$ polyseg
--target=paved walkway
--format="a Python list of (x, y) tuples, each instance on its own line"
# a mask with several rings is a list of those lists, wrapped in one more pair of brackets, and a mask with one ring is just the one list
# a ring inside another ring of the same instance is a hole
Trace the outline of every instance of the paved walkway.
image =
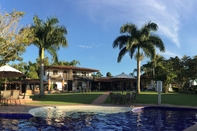
[(107, 98), (110, 92), (108, 92), (110, 91), (106, 92), (102, 95), (101, 95), (90, 104), (96, 105), (103, 104)]

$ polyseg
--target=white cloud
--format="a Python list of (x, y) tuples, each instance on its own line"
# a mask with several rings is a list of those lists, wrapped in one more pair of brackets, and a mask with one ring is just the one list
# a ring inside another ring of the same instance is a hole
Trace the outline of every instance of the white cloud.
[(80, 48), (84, 48), (88, 49), (92, 48), (92, 46), (80, 45), (79, 46)]
[(159, 28), (158, 33), (162, 36), (164, 36), (172, 41), (177, 47), (181, 46), (180, 42), (179, 33), (180, 28), (182, 28), (183, 22), (182, 24), (182, 19), (187, 19), (189, 14), (193, 12), (195, 0), (186, 1), (174, 0), (160, 0), (162, 1), (155, 0), (151, 0), (147, 1), (141, 0), (136, 1), (134, 0), (108, 0), (106, 3), (106, 0), (93, 1), (91, 0), (83, 0), (85, 1), (80, 1), (78, 4), (82, 9), (93, 21), (104, 25), (107, 24), (107, 25), (116, 23), (121, 24), (128, 22), (131, 22), (140, 26), (145, 23), (151, 20), (152, 21), (158, 24)]

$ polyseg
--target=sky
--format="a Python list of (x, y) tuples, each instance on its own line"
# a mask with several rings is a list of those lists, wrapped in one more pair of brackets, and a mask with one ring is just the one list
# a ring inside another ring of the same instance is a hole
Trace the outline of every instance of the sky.
[[(145, 24), (151, 21), (156, 23), (159, 27), (156, 33), (162, 40), (165, 46), (166, 50), (163, 54), (157, 50), (157, 53), (165, 57), (166, 59), (177, 56), (181, 58), (185, 55), (192, 57), (197, 55), (197, 18), (196, 14), (197, 10), (196, 6), (197, 2), (196, 0), (142, 0), (75, 0), (0, 0), (1, 9), (11, 13), (13, 9), (25, 12), (25, 16), (21, 19), (20, 24), (23, 25), (33, 25), (33, 16), (36, 15), (45, 22), (47, 17), (57, 17), (59, 21), (59, 25), (63, 25), (67, 28), (68, 32), (66, 36), (68, 40), (68, 48), (62, 48), (57, 52), (60, 61), (67, 61), (78, 60), (80, 63), (79, 67), (91, 68), (99, 70), (104, 77), (108, 71), (114, 76), (123, 72), (127, 74), (132, 73), (137, 66), (137, 63), (135, 59), (131, 59), (127, 53), (119, 64), (117, 60), (119, 49), (112, 48), (112, 43), (120, 35), (120, 28), (123, 24), (130, 23), (135, 24), (140, 29)], [(27, 48), (25, 53), (22, 55), (24, 63), (30, 61), (35, 62), (38, 57), (38, 48), (32, 45)], [(150, 60), (149, 58), (145, 58), (141, 63), (141, 65)], [(44, 55), (50, 57), (49, 53)]]

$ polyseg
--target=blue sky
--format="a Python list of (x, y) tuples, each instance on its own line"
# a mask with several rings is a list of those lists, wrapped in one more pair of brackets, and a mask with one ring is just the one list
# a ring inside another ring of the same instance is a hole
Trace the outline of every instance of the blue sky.
[[(150, 21), (157, 23), (159, 27), (157, 34), (163, 41), (167, 51), (164, 53), (156, 52), (167, 58), (177, 56), (181, 58), (185, 55), (193, 57), (193, 56), (197, 55), (197, 19), (196, 14), (197, 10), (196, 6), (197, 2), (196, 0), (148, 0), (149, 1), (141, 0), (75, 0), (0, 0), (1, 9), (10, 12), (14, 9), (26, 12), (26, 14), (19, 24), (24, 25), (33, 24), (33, 15), (38, 15), (43, 20), (51, 16), (56, 16), (59, 20), (61, 25), (63, 25), (67, 28), (68, 32), (67, 38), (69, 43), (69, 47), (58, 51), (59, 60), (69, 61), (76, 60), (81, 61), (79, 67), (86, 67), (100, 70), (103, 75), (105, 76), (107, 72), (111, 72), (112, 75), (116, 75), (124, 72), (128, 74), (132, 72), (136, 67), (137, 64), (135, 59), (130, 59), (129, 55), (125, 55), (121, 62), (117, 64), (117, 58), (119, 51), (118, 49), (113, 49), (112, 44), (116, 37), (120, 35), (119, 30), (122, 25), (126, 23), (133, 23), (140, 27)], [(38, 49), (32, 45), (33, 46), (28, 47), (26, 51), (23, 55), (24, 62), (30, 61), (34, 62), (38, 56)], [(150, 59), (144, 59), (141, 64), (145, 63)], [(45, 53), (47, 57), (50, 55)]]

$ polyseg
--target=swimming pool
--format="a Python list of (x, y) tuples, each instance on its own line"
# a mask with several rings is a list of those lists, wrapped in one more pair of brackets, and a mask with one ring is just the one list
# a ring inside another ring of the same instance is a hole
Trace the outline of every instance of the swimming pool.
[[(18, 117), (13, 118), (11, 113), (9, 117), (5, 115), (0, 114), (1, 119), (0, 120), (0, 130), (14, 130), (21, 131), (30, 130), (37, 131), (41, 130), (45, 131), (52, 130), (58, 131), (65, 130), (84, 130), (88, 131), (107, 130), (114, 130), (137, 131), (135, 130), (144, 131), (159, 131), (157, 130), (164, 131), (164, 130), (171, 131), (181, 131), (193, 125), (197, 120), (197, 109), (183, 108), (161, 107), (156, 107), (134, 108), (133, 112), (131, 107), (118, 107), (86, 106), (73, 107), (69, 106), (64, 111), (62, 106), (61, 108), (58, 107), (51, 107), (49, 110), (49, 107), (44, 108), (38, 108), (33, 111), (47, 110), (47, 113), (38, 113), (36, 117), (31, 116), (31, 115), (18, 114), (17, 113)], [(44, 114), (44, 117), (37, 117)], [(24, 116), (22, 120), (20, 115)], [(58, 117), (52, 117), (56, 115)]]

